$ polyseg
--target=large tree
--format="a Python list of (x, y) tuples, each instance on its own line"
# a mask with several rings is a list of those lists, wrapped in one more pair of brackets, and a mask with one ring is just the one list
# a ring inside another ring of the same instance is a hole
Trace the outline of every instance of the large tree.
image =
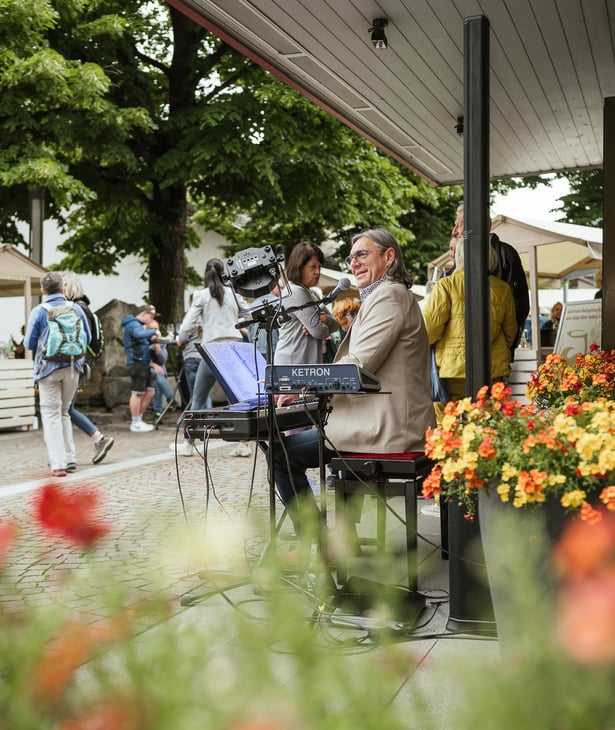
[[(167, 321), (179, 320), (183, 311), (186, 248), (197, 243), (188, 221), (188, 209), (197, 210), (199, 222), (227, 234), (234, 245), (292, 244), (305, 237), (320, 242), (328, 238), (346, 241), (351, 233), (364, 226), (383, 225), (394, 231), (408, 248), (408, 263), (418, 274), (431, 256), (444, 250), (460, 189), (436, 190), (247, 59), (163, 2), (134, 0), (0, 0), (0, 36), (5, 50), (0, 56), (0, 133), (5, 141), (0, 152), (0, 224), (4, 240), (18, 240), (14, 219), (27, 220), (28, 191), (43, 186), (48, 192), (48, 214), (58, 220), (66, 235), (63, 265), (82, 272), (112, 273), (125, 256), (136, 253), (146, 261), (150, 295)], [(235, 226), (238, 217), (247, 222), (241, 230)]]

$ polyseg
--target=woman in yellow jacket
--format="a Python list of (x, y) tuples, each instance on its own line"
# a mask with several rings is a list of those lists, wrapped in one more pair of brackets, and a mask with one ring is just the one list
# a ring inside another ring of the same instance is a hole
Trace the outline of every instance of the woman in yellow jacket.
[[(452, 401), (465, 397), (466, 360), (465, 355), (465, 287), (463, 241), (459, 239), (455, 251), (455, 269), (454, 273), (437, 281), (430, 294), (423, 313), (430, 344), (435, 347), (435, 359), (441, 380)], [(509, 284), (490, 274), (491, 336), (491, 373), (492, 383), (510, 374), (510, 348), (517, 335), (517, 325), (513, 295)], [(497, 253), (490, 247), (489, 271), (493, 271), (497, 266)], [(441, 420), (443, 405), (435, 403), (437, 422)]]

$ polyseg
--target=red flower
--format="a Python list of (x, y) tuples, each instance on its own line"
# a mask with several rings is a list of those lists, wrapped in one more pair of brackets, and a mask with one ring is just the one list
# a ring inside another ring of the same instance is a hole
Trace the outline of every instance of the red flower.
[(40, 489), (35, 502), (35, 516), (37, 520), (43, 527), (51, 532), (56, 533), (82, 547), (88, 547), (109, 532), (109, 526), (96, 521), (93, 513), (98, 505), (98, 496), (92, 492), (73, 492), (63, 491), (58, 485), (50, 484)]
[(18, 528), (13, 522), (0, 522), (0, 568), (5, 564), (6, 557), (12, 546), (18, 534)]

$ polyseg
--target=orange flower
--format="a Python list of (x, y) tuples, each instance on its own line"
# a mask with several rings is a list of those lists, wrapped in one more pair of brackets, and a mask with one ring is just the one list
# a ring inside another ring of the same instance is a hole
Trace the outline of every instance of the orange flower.
[(606, 514), (605, 518), (593, 524), (579, 519), (571, 519), (567, 524), (565, 529), (552, 554), (554, 562), (566, 580), (576, 580), (598, 570), (615, 558), (615, 517)]
[(89, 547), (109, 532), (109, 526), (95, 521), (93, 514), (98, 505), (98, 496), (93, 492), (72, 492), (64, 491), (54, 483), (45, 486), (38, 492), (35, 503), (35, 516), (37, 520), (43, 527), (51, 532), (59, 534), (69, 540), (82, 547)]
[(521, 471), (519, 474), (518, 482), (521, 489), (528, 495), (534, 495), (542, 492), (547, 476), (546, 472), (535, 469), (528, 471)]
[(65, 625), (58, 635), (48, 644), (40, 661), (36, 667), (33, 677), (33, 691), (37, 700), (50, 704), (55, 704), (61, 699), (64, 689), (72, 677), (75, 670), (89, 658), (96, 644), (93, 634), (89, 626), (76, 621), (72, 621)]
[(79, 716), (66, 721), (60, 725), (59, 730), (137, 730), (145, 727), (138, 713), (133, 704), (129, 704), (125, 701), (115, 701), (88, 710)]
[(491, 389), (491, 395), (495, 400), (503, 402), (508, 400), (512, 392), (512, 388), (506, 385), (502, 382), (496, 382)]
[(577, 661), (584, 663), (598, 664), (611, 663), (615, 660), (615, 515), (606, 512), (603, 519), (593, 524), (576, 519), (569, 522), (553, 552), (554, 563), (559, 568), (563, 579), (558, 598), (556, 623), (558, 640), (567, 654)]
[(602, 512), (599, 511), (592, 507), (589, 503), (585, 502), (581, 507), (580, 516), (581, 519), (590, 525), (594, 525), (602, 521)]
[(6, 521), (8, 522), (0, 522), (0, 569), (5, 563), (7, 555), (14, 543), (18, 534), (18, 527), (12, 522)]
[(608, 486), (602, 490), (600, 496), (600, 500), (604, 503), (608, 510), (615, 511), (615, 486)]
[(440, 484), (442, 471), (441, 468), (436, 466), (432, 470), (430, 474), (423, 480), (422, 489), (422, 493), (425, 498), (428, 499), (440, 494)]
[(556, 628), (559, 643), (569, 656), (580, 663), (599, 664), (612, 663), (615, 659), (615, 565), (608, 574), (594, 575), (565, 586), (559, 597), (558, 603)]
[(104, 643), (120, 639), (128, 635), (137, 615), (134, 609), (129, 608), (120, 614), (88, 625), (78, 621), (69, 621), (47, 646), (41, 659), (34, 672), (33, 691), (38, 700), (53, 705), (59, 701), (75, 670), (89, 659), (96, 648)]
[(493, 444), (493, 440), (490, 436), (486, 438), (484, 438), (478, 448), (478, 454), (482, 457), (488, 459), (493, 459), (496, 454), (496, 450)]

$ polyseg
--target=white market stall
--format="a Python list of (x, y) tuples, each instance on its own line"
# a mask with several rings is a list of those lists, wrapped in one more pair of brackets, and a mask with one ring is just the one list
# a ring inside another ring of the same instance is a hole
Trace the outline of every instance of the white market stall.
[[(33, 363), (30, 352), (26, 349), (26, 359), (0, 359), (0, 429), (31, 427), (36, 424), (35, 405), (35, 396), (33, 380)], [(24, 297), (24, 322), (27, 322), (32, 308), (32, 292), (39, 294), (40, 278), (47, 270), (17, 250), (14, 246), (7, 244), (0, 244), (0, 297)]]

